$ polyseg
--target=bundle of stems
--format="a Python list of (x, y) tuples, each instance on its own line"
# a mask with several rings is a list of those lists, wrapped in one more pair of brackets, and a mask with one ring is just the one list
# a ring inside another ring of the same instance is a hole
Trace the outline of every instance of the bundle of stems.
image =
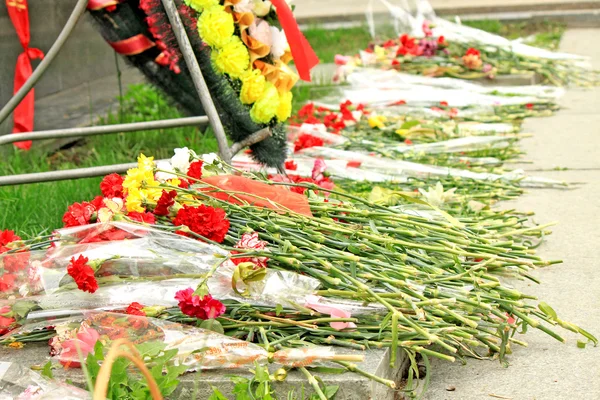
[[(560, 341), (565, 340), (550, 327), (558, 325), (590, 337), (584, 330), (557, 318), (544, 307), (539, 310), (524, 300), (534, 298), (503, 285), (501, 277), (515, 277), (537, 281), (530, 273), (533, 269), (559, 262), (542, 260), (528, 247), (514, 242), (512, 238), (524, 233), (522, 229), (511, 229), (512, 220), (498, 231), (486, 230), (484, 224), (467, 224), (454, 220), (433, 220), (405, 213), (395, 208), (378, 205), (353, 195), (329, 190), (332, 197), (327, 203), (318, 198), (310, 200), (312, 219), (281, 208), (277, 210), (256, 207), (241, 200), (237, 205), (211, 196), (215, 192), (225, 193), (235, 198), (237, 193), (200, 184), (204, 191), (166, 187), (196, 204), (210, 204), (225, 209), (231, 224), (225, 243), (232, 247), (244, 232), (254, 231), (269, 244), (269, 251), (249, 251), (238, 255), (269, 257), (269, 268), (295, 271), (320, 279), (323, 290), (318, 293), (328, 297), (358, 300), (368, 303), (378, 303), (386, 310), (380, 317), (357, 316), (357, 331), (316, 331), (312, 325), (292, 323), (294, 329), (303, 328), (303, 339), (320, 343), (326, 338), (367, 340), (392, 349), (392, 366), (396, 361), (397, 350), (401, 348), (412, 354), (419, 353), (450, 360), (466, 355), (477, 356), (482, 350), (503, 356), (511, 343), (524, 344), (509, 334), (519, 326), (530, 326), (540, 329)], [(278, 185), (301, 186), (316, 192), (326, 191), (313, 184), (273, 183)], [(273, 323), (272, 319), (253, 313), (249, 322)], [(241, 330), (243, 324), (234, 325)]]

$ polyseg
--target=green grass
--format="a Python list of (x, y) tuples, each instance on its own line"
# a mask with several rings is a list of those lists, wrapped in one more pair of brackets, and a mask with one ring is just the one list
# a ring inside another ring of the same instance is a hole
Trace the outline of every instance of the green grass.
[[(0, 175), (6, 175), (134, 162), (140, 152), (160, 158), (170, 158), (174, 148), (187, 146), (200, 153), (217, 151), (216, 139), (210, 134), (204, 135), (198, 128), (189, 127), (163, 130), (146, 131), (91, 137), (78, 145), (49, 155), (34, 144), (33, 150), (26, 152), (12, 150), (0, 164)], [(0, 229), (12, 229), (24, 236), (30, 236), (62, 226), (61, 218), (69, 204), (91, 199), (100, 193), (98, 186), (101, 178), (75, 180), (5, 187), (0, 187)], [(124, 97), (122, 119), (124, 123), (181, 117), (180, 113), (165, 100), (158, 92), (147, 85), (137, 85), (132, 87)], [(119, 112), (112, 112), (98, 123), (103, 125), (119, 123)]]
[(566, 28), (566, 24), (550, 21), (526, 22), (503, 23), (497, 20), (478, 20), (476, 21), (463, 21), (463, 24), (469, 26), (505, 37), (509, 39), (515, 39), (525, 37), (534, 36), (533, 40), (527, 43), (535, 46), (554, 50), (558, 49), (559, 44)]

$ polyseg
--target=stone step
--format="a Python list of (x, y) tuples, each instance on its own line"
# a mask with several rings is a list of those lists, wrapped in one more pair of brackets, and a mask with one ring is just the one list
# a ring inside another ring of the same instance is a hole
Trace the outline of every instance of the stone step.
[[(248, 378), (252, 376), (246, 368), (237, 370), (220, 370), (191, 373), (182, 376), (180, 385), (177, 390), (170, 398), (179, 400), (198, 399), (207, 399), (212, 392), (211, 385), (217, 387), (229, 398), (234, 385), (228, 376), (235, 375)], [(353, 373), (329, 374), (314, 372), (313, 376), (318, 376), (328, 385), (338, 385), (339, 389), (336, 396), (336, 400), (396, 400), (399, 393), (367, 378)], [(367, 372), (395, 382), (397, 387), (401, 387), (401, 381), (408, 368), (409, 360), (402, 351), (398, 355), (396, 368), (390, 368), (389, 363), (390, 350), (371, 350), (364, 352), (348, 350), (337, 347), (333, 349), (338, 353), (351, 354), (365, 354), (365, 360), (355, 365)], [(0, 361), (19, 362), (26, 366), (35, 366), (40, 367), (46, 364), (50, 358), (48, 354), (49, 348), (46, 343), (30, 343), (20, 350), (6, 347), (0, 347)], [(305, 376), (299, 371), (291, 370), (283, 382), (273, 384), (279, 399), (286, 399), (289, 392), (293, 389), (298, 397), (303, 389), (307, 399), (313, 392), (312, 387), (308, 383)], [(55, 378), (63, 380), (70, 379), (76, 386), (85, 387), (85, 379), (80, 369), (57, 369), (53, 371)], [(271, 374), (279, 367), (272, 365), (269, 369)], [(332, 364), (326, 366), (340, 367)]]

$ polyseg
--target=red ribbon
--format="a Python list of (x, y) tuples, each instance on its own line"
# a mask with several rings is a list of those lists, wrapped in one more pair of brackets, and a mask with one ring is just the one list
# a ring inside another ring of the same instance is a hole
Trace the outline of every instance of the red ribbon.
[[(32, 74), (32, 70), (31, 59), (43, 59), (44, 55), (42, 51), (36, 48), (29, 48), (30, 38), (30, 33), (27, 0), (6, 0), (7, 7), (9, 16), (17, 33), (20, 42), (23, 48), (23, 53), (18, 56), (15, 72), (14, 83), (14, 93), (15, 95)], [(34, 89), (31, 89), (21, 102), (15, 109), (13, 113), (13, 128), (12, 133), (20, 133), (33, 131), (34, 123), (34, 106), (35, 100)], [(26, 150), (31, 148), (32, 141), (25, 141), (13, 143), (17, 147)]]
[(302, 80), (310, 82), (311, 78), (310, 72), (319, 62), (318, 58), (308, 41), (300, 30), (296, 20), (290, 8), (285, 0), (271, 0), (271, 2), (276, 8), (278, 18), (287, 38), (298, 73)]
[(129, 56), (136, 55), (141, 53), (155, 46), (155, 43), (142, 34), (138, 34), (130, 38), (116, 42), (109, 42), (109, 45), (118, 53), (122, 55)]
[(87, 9), (90, 10), (95, 11), (107, 8), (107, 11), (114, 11), (115, 8), (116, 10), (116, 5), (123, 1), (121, 0), (88, 0), (88, 2)]

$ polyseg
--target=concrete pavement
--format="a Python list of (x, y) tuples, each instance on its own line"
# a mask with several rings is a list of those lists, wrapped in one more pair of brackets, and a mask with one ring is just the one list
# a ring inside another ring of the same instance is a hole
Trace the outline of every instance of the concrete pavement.
[[(525, 282), (515, 282), (514, 286), (552, 305), (562, 319), (578, 324), (596, 336), (600, 336), (600, 258), (596, 257), (600, 239), (600, 93), (600, 88), (588, 89), (570, 89), (562, 100), (563, 110), (553, 117), (527, 120), (525, 131), (533, 133), (534, 137), (523, 142), (523, 146), (534, 163), (524, 167), (531, 170), (550, 170), (556, 167), (568, 167), (568, 171), (530, 172), (535, 174), (568, 181), (583, 181), (588, 183), (575, 190), (535, 190), (514, 202), (501, 204), (501, 208), (512, 207), (536, 212), (536, 222), (560, 221), (538, 253), (546, 259), (562, 259), (564, 263), (539, 270), (535, 275), (542, 281), (541, 285)], [(600, 399), (600, 347), (580, 349), (576, 346), (577, 335), (560, 331), (568, 343), (562, 344), (542, 333), (530, 328), (528, 334), (519, 338), (529, 342), (529, 348), (514, 348), (514, 354), (509, 357), (510, 367), (504, 368), (496, 361), (468, 360), (467, 366), (434, 361), (431, 377), (431, 385), (425, 397), (426, 400), (473, 400), (498, 398), (520, 400), (587, 400)], [(590, 39), (600, 35), (600, 30), (573, 30), (566, 33), (561, 46), (561, 50), (591, 56), (596, 67), (600, 67), (600, 44)]]

